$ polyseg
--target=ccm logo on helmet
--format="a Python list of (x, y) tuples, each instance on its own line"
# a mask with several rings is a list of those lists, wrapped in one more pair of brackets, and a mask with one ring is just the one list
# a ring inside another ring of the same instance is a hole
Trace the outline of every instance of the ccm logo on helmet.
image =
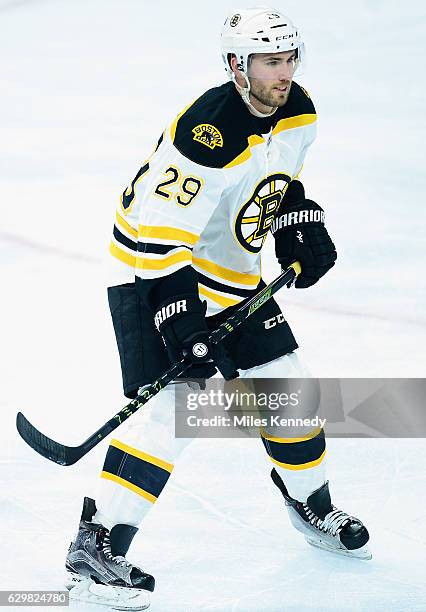
[(265, 321), (264, 320), (264, 325), (265, 329), (269, 329), (277, 325), (278, 324), (285, 322), (285, 318), (283, 314), (281, 313), (269, 319)]
[(186, 300), (181, 300), (176, 302), (171, 303), (166, 306), (161, 308), (155, 315), (154, 320), (155, 324), (158, 330), (160, 326), (167, 318), (172, 317), (172, 316), (181, 312), (187, 311), (187, 305)]
[(287, 40), (292, 38), (296, 38), (298, 36), (294, 34), (287, 34), (289, 35), (277, 36), (276, 38), (277, 42), (279, 40)]

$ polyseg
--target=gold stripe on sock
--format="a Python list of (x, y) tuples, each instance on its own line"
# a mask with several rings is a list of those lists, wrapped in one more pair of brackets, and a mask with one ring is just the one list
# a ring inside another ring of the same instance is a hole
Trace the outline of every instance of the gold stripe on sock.
[(102, 471), (100, 477), (114, 482), (145, 498), (145, 499), (151, 503), (155, 503), (158, 498), (143, 489), (127, 481), (120, 477), (115, 475), (108, 472)]
[(270, 457), (271, 461), (280, 467), (290, 470), (303, 470), (311, 468), (316, 466), (320, 464), (324, 458), (326, 452), (325, 449), (322, 455), (317, 459), (306, 463), (294, 465), (294, 464), (283, 463), (276, 460)]

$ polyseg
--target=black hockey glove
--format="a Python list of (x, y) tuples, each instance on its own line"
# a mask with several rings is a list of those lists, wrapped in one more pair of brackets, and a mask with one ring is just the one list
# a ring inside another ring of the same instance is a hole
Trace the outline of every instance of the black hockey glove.
[(192, 294), (185, 294), (168, 299), (159, 306), (154, 318), (155, 325), (162, 335), (170, 360), (174, 363), (180, 360), (187, 355), (191, 358), (192, 365), (182, 374), (182, 378), (191, 378), (206, 379), (214, 375), (218, 369), (226, 380), (230, 380), (238, 376), (238, 372), (232, 360), (220, 344), (213, 344), (209, 342), (209, 330), (205, 321), (206, 305)]
[(334, 266), (337, 256), (335, 247), (324, 225), (324, 211), (318, 204), (311, 200), (305, 198), (304, 186), (298, 181), (291, 181), (280, 207), (279, 213), (272, 224), (271, 229), (275, 239), (275, 251), (277, 258), (283, 269), (285, 269), (296, 260), (300, 262), (302, 270), (295, 283), (295, 288), (304, 288), (309, 287), (316, 283), (328, 270)]

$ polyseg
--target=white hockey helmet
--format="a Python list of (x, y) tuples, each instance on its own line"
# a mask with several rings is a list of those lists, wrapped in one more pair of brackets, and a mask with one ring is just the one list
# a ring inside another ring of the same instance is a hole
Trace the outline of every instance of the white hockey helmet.
[(228, 76), (233, 80), (233, 74), (229, 62), (229, 54), (235, 54), (239, 70), (246, 74), (250, 55), (256, 53), (275, 53), (293, 50), (297, 50), (296, 70), (304, 60), (304, 46), (298, 29), (287, 16), (274, 8), (262, 6), (260, 7), (235, 9), (227, 17), (221, 32), (221, 48), (222, 56)]

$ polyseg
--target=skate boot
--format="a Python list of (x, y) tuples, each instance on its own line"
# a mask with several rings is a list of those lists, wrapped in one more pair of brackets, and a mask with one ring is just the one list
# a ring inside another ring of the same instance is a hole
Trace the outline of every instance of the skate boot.
[(96, 510), (95, 501), (85, 497), (79, 529), (76, 538), (70, 545), (66, 559), (67, 580), (66, 587), (70, 592), (70, 601), (74, 600), (100, 604), (119, 610), (143, 610), (148, 608), (150, 604), (150, 592), (154, 591), (155, 581), (153, 577), (127, 561), (125, 557), (137, 528), (121, 524), (114, 526), (110, 531), (102, 525), (91, 522)]
[(284, 497), (291, 521), (294, 527), (304, 535), (307, 542), (313, 546), (349, 557), (354, 557), (367, 560), (372, 558), (371, 553), (366, 545), (369, 539), (369, 533), (360, 520), (345, 513), (332, 505), (328, 485), (328, 481), (309, 496), (306, 503), (295, 500), (289, 495), (283, 481), (276, 470), (272, 468), (271, 477), (274, 483), (280, 490)]

